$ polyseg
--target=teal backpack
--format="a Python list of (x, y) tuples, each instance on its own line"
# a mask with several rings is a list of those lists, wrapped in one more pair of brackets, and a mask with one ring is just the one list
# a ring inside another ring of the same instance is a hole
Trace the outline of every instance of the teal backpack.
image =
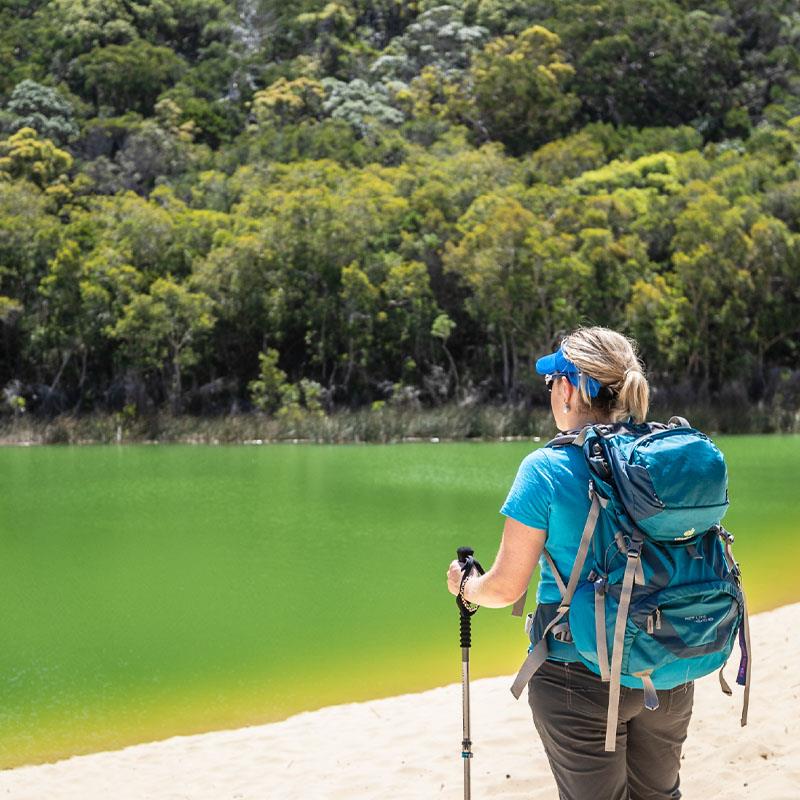
[[(587, 488), (591, 504), (571, 574), (565, 583), (545, 549), (544, 553), (562, 593), (562, 603), (538, 608), (536, 618), (529, 613), (526, 628), (533, 643), (511, 690), (517, 698), (548, 655), (547, 635), (573, 644), (581, 661), (610, 685), (605, 750), (615, 750), (620, 685), (643, 689), (646, 709), (658, 708), (657, 689), (668, 689), (718, 670), (722, 692), (732, 694), (722, 672), (738, 636), (742, 654), (736, 682), (745, 687), (741, 725), (747, 724), (751, 660), (748, 619), (740, 572), (731, 550), (733, 536), (720, 525), (728, 506), (726, 465), (721, 452), (706, 435), (691, 427), (685, 419), (674, 416), (667, 425), (659, 423), (596, 425), (555, 437), (547, 447), (581, 446), (591, 477)], [(514, 613), (521, 616), (525, 595), (514, 606)]]

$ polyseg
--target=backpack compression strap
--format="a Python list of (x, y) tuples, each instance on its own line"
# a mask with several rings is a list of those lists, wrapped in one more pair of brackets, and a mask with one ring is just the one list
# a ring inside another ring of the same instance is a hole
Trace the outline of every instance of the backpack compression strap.
[[(616, 750), (616, 737), (619, 709), (621, 670), (624, 646), (625, 632), (629, 608), (634, 582), (643, 542), (643, 538), (634, 538), (627, 554), (627, 562), (624, 574), (615, 624), (611, 658), (608, 711), (606, 731), (605, 750), (610, 753)], [(645, 689), (649, 688), (645, 682)]]
[[(742, 727), (746, 725), (748, 715), (752, 657), (748, 614), (745, 594), (740, 579), (740, 569), (733, 555), (732, 546), (733, 536), (720, 526), (720, 534), (724, 541), (724, 550), (726, 562), (730, 571), (735, 577), (742, 595), (743, 615), (742, 624), (739, 631), (739, 641), (741, 656), (736, 682), (744, 687), (741, 723)], [(727, 695), (732, 695), (732, 691), (724, 677), (723, 671), (727, 664), (723, 664), (718, 674), (722, 691)]]
[(515, 698), (519, 699), (524, 688), (535, 673), (545, 661), (549, 653), (547, 642), (547, 636), (569, 611), (571, 600), (577, 587), (581, 573), (596, 526), (601, 506), (606, 506), (607, 500), (599, 497), (594, 488), (594, 484), (590, 482), (589, 495), (591, 499), (591, 504), (582, 535), (576, 557), (561, 604), (556, 615), (545, 628), (540, 639), (529, 653), (513, 683), (511, 691)]

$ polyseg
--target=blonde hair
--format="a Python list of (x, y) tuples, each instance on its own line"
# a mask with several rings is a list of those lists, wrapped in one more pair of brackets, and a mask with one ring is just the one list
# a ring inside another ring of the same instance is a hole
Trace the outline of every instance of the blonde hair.
[[(610, 415), (612, 421), (624, 421), (632, 416), (637, 423), (645, 420), (649, 406), (649, 386), (638, 356), (638, 346), (634, 340), (615, 331), (599, 326), (579, 328), (566, 336), (560, 345), (566, 357), (581, 370), (579, 385), (579, 394), (584, 405), (589, 408), (596, 407)], [(597, 380), (603, 387), (595, 398), (590, 397), (587, 387), (586, 375)]]

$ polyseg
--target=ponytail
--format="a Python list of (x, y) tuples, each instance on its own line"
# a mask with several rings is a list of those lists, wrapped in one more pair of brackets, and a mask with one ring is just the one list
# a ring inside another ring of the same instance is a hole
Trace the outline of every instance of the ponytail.
[[(589, 408), (596, 407), (610, 416), (613, 421), (624, 421), (632, 417), (635, 422), (644, 422), (649, 408), (649, 386), (637, 354), (637, 346), (634, 340), (610, 329), (594, 326), (575, 330), (562, 341), (561, 348), (567, 358), (581, 370), (579, 395), (583, 404)], [(589, 396), (586, 378), (588, 374), (603, 386), (595, 398)]]
[(610, 410), (614, 421), (623, 421), (632, 416), (635, 423), (643, 422), (646, 418), (649, 406), (649, 384), (637, 363), (636, 367), (626, 369), (625, 375)]

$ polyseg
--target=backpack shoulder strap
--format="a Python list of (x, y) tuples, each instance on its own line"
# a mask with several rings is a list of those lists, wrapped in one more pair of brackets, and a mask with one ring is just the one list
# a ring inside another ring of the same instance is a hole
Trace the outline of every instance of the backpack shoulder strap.
[[(579, 430), (573, 430), (562, 433), (552, 439), (543, 446), (547, 447), (560, 447), (574, 444), (582, 447), (586, 432), (590, 429), (591, 425)], [(562, 579), (546, 548), (543, 551), (543, 555), (548, 562), (550, 566), (563, 598), (565, 594), (565, 587)], [(521, 617), (524, 611), (528, 591), (527, 588), (512, 606), (512, 616)]]
[(546, 443), (545, 447), (560, 447), (573, 444), (577, 446), (582, 446), (585, 440), (586, 435), (592, 427), (590, 424), (580, 429), (575, 429), (561, 433)]
[(591, 504), (579, 545), (575, 560), (557, 613), (544, 630), (542, 636), (529, 653), (513, 683), (511, 691), (517, 700), (530, 679), (546, 659), (548, 655), (547, 634), (568, 614), (573, 596), (579, 582), (582, 569), (585, 562), (601, 509), (607, 502), (594, 491), (593, 485), (590, 485), (590, 492)]
[(589, 433), (593, 431), (597, 436), (605, 438), (612, 437), (616, 434), (626, 432), (641, 435), (644, 427), (649, 434), (672, 427), (691, 427), (684, 417), (672, 417), (667, 425), (656, 422), (646, 423), (634, 426), (631, 421), (625, 422), (591, 424), (579, 429), (574, 429), (561, 433), (549, 441), (545, 447), (558, 447), (572, 444), (582, 447)]

